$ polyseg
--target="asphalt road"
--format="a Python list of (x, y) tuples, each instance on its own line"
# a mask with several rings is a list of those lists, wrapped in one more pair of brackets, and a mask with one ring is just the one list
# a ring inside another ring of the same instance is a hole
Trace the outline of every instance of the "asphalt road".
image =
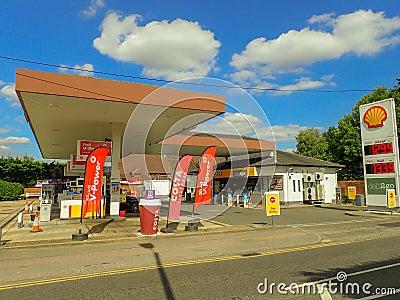
[[(318, 214), (296, 209), (285, 209), (283, 216), (292, 221), (290, 226), (265, 227), (261, 224), (253, 224), (261, 228), (253, 231), (235, 232), (220, 234), (202, 234), (178, 237), (137, 239), (127, 242), (117, 242), (109, 244), (93, 244), (64, 247), (25, 249), (2, 249), (0, 253), (0, 299), (104, 299), (108, 298), (119, 299), (351, 299), (372, 295), (363, 294), (356, 295), (351, 291), (345, 296), (325, 290), (323, 295), (293, 295), (286, 289), (287, 295), (277, 289), (279, 283), (285, 284), (317, 282), (320, 286), (330, 281), (340, 283), (336, 277), (341, 272), (345, 272), (349, 278), (343, 283), (371, 284), (370, 290), (377, 288), (399, 288), (399, 262), (400, 223), (397, 218), (365, 218), (345, 216), (343, 211), (319, 209)], [(269, 285), (266, 294), (258, 292), (257, 287), (263, 292), (266, 278)], [(234, 216), (240, 208), (228, 210)], [(384, 299), (396, 299), (398, 294)], [(225, 223), (230, 215), (225, 215)]]
[[(330, 222), (347, 221), (359, 219), (358, 217), (349, 216), (344, 213), (346, 212), (342, 210), (319, 208), (320, 207), (308, 206), (310, 207), (284, 208), (281, 209), (281, 215), (277, 216), (274, 216), (274, 225), (287, 225), (302, 224), (315, 223)], [(257, 224), (265, 224), (272, 225), (272, 216), (267, 217), (265, 209), (246, 209), (239, 207), (231, 207), (231, 208), (212, 219), (212, 220), (227, 224), (234, 225)]]
[[(65, 277), (48, 284), (44, 281), (35, 281), (21, 285), (17, 288), (0, 290), (0, 298), (5, 299), (123, 299), (353, 299), (373, 296), (378, 288), (394, 289), (391, 293), (398, 293), (383, 299), (399, 299), (400, 260), (398, 246), (400, 242), (400, 237), (392, 237), (342, 244), (335, 244), (312, 248), (289, 248), (278, 253), (270, 252), (256, 253), (238, 256), (227, 256), (222, 259), (216, 258), (201, 262), (182, 262), (174, 264), (164, 263), (163, 255), (149, 245), (143, 247), (153, 256), (154, 267), (145, 267), (129, 270), (122, 270), (100, 274), (93, 273), (87, 276)], [(293, 284), (303, 284), (317, 281), (321, 284), (330, 280), (337, 283), (337, 290), (331, 289), (328, 296), (326, 290), (322, 296), (310, 289), (299, 290), (299, 294), (291, 294), (297, 289), (284, 289)], [(347, 280), (338, 282), (337, 274), (347, 274)], [(370, 294), (357, 292), (356, 286)]]

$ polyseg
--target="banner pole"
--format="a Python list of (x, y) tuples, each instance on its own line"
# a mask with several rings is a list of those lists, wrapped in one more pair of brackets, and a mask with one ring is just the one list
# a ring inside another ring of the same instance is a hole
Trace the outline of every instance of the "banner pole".
[[(105, 148), (109, 152), (110, 150), (111, 149), (105, 146), (99, 146), (92, 150), (86, 159), (85, 170), (84, 174), (85, 174), (84, 184), (83, 189), (81, 205), (80, 224), (78, 234), (72, 234), (72, 240), (80, 240), (78, 241), (87, 240), (88, 238), (88, 234), (86, 233), (87, 234), (82, 233), (83, 223), (83, 219), (84, 203), (86, 203), (85, 210), (85, 214), (86, 216), (87, 208), (87, 200), (88, 198), (86, 197), (88, 186), (87, 180), (88, 168), (87, 169), (89, 157), (96, 151), (100, 148)], [(104, 168), (104, 163), (106, 154), (108, 153), (103, 153), (105, 156), (101, 167)], [(94, 215), (93, 208), (93, 204), (92, 206), (92, 220)], [(102, 176), (102, 172), (101, 170), (100, 176)], [(86, 199), (86, 202), (83, 201)], [(96, 210), (96, 214), (97, 216), (97, 212)]]

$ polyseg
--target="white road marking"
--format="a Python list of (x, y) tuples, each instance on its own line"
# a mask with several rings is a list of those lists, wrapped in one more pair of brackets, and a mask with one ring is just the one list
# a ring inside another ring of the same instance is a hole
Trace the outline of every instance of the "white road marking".
[(384, 220), (381, 218), (376, 218), (372, 219), (358, 220), (338, 221), (327, 222), (317, 223), (297, 224), (292, 224), (289, 226), (298, 227), (307, 227), (316, 226), (333, 225), (358, 223), (362, 223), (376, 221), (380, 220), (378, 221)]
[(320, 293), (321, 300), (332, 300), (332, 298), (329, 292), (327, 287), (325, 285), (323, 288), (321, 284), (317, 284), (318, 291), (320, 291), (322, 287), (324, 292)]

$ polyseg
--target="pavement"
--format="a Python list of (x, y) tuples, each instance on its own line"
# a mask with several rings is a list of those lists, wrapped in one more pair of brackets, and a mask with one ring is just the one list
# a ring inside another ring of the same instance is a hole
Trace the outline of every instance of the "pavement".
[[(35, 209), (40, 204), (37, 199), (27, 201), (23, 200), (13, 201), (0, 201), (0, 226), (1, 230), (0, 240), (1, 248), (19, 248), (42, 247), (62, 245), (70, 245), (84, 243), (102, 243), (126, 240), (130, 240), (134, 238), (150, 239), (223, 232), (233, 232), (264, 229), (272, 226), (268, 224), (252, 224), (230, 225), (212, 220), (201, 220), (198, 231), (186, 231), (186, 226), (190, 220), (189, 217), (184, 217), (177, 226), (173, 233), (166, 233), (160, 232), (155, 236), (140, 236), (140, 221), (139, 214), (129, 214), (125, 217), (109, 216), (103, 219), (84, 219), (83, 223), (81, 228), (80, 219), (73, 219), (63, 220), (59, 219), (59, 213), (56, 209), (52, 213), (51, 221), (44, 222), (44, 221), (39, 222), (40, 232), (32, 232), (33, 222), (29, 213), (23, 213), (26, 205), (31, 206)], [(325, 204), (319, 204), (321, 208), (345, 210), (346, 214), (354, 216), (379, 216), (383, 214), (390, 215), (390, 217), (400, 217), (400, 213), (380, 212), (368, 211), (368, 207), (360, 207), (347, 205)], [(72, 240), (72, 234), (78, 233), (80, 229), (84, 233), (88, 233), (88, 240), (82, 241), (76, 241)], [(159, 229), (166, 227), (166, 220), (160, 217), (159, 224)], [(295, 205), (293, 206), (282, 206), (282, 209), (296, 209), (305, 205)], [(23, 224), (18, 225), (18, 215), (22, 212)]]

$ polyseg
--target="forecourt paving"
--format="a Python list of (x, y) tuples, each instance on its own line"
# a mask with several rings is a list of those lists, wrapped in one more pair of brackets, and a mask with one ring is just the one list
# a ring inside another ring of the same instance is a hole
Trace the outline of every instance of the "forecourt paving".
[[(0, 201), (0, 225), (2, 229), (1, 248), (21, 248), (38, 246), (83, 243), (78, 241), (72, 241), (72, 234), (77, 233), (80, 228), (79, 220), (75, 219), (69, 220), (62, 220), (55, 218), (47, 222), (40, 222), (40, 232), (31, 232), (33, 223), (29, 214), (23, 214), (23, 227), (19, 228), (17, 215), (25, 209), (26, 201)], [(276, 228), (287, 226), (293, 226), (323, 223), (352, 222), (361, 216), (371, 218), (375, 217), (380, 218), (386, 217), (398, 219), (400, 214), (384, 215), (365, 211), (366, 207), (360, 207), (333, 205), (324, 205), (317, 207), (306, 205), (299, 205), (287, 208), (282, 206), (281, 216), (275, 216), (274, 224)], [(180, 236), (222, 232), (235, 232), (271, 228), (271, 217), (267, 217), (263, 208), (246, 209), (242, 207), (232, 207), (211, 220), (201, 220), (199, 230), (195, 232), (184, 231), (190, 217), (182, 217), (181, 222), (173, 233), (159, 233), (158, 237)], [(127, 214), (127, 217), (107, 217), (103, 219), (85, 219), (81, 231), (89, 233), (89, 239), (84, 243), (109, 242), (127, 239), (140, 238), (144, 239), (153, 237), (142, 237), (137, 234), (140, 230), (140, 223), (139, 214)], [(165, 227), (167, 221), (161, 218), (159, 222), (159, 229)], [(36, 208), (38, 201), (28, 201)], [(323, 209), (325, 208), (337, 208), (335, 209)]]

